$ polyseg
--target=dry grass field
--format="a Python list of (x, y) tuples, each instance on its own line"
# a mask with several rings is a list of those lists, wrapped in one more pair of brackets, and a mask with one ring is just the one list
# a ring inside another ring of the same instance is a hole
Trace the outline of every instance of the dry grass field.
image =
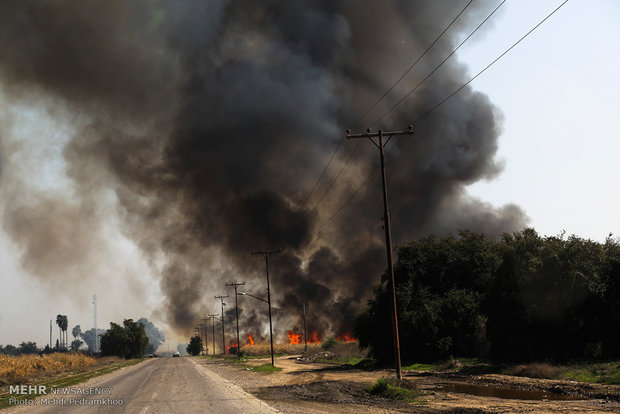
[(0, 385), (13, 384), (35, 377), (51, 375), (67, 371), (75, 371), (92, 365), (101, 363), (101, 359), (97, 359), (83, 354), (55, 353), (41, 356), (35, 355), (26, 355), (16, 356), (0, 355)]
[[(254, 345), (246, 345), (241, 347), (241, 351), (247, 356), (270, 355), (270, 343), (258, 343)], [(304, 344), (278, 344), (274, 343), (274, 353), (277, 354), (291, 355), (302, 354), (304, 353)], [(309, 342), (308, 347), (309, 350), (318, 350), (322, 347), (320, 343), (316, 343), (310, 344)]]

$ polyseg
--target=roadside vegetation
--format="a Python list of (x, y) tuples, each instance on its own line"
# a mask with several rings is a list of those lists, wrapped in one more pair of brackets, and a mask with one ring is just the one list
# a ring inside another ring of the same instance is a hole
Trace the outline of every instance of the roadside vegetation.
[[(620, 359), (620, 270), (620, 240), (611, 236), (603, 243), (565, 235), (541, 237), (532, 228), (511, 234), (505, 234), (501, 240), (493, 241), (480, 234), (462, 230), (457, 237), (436, 238), (431, 236), (399, 246), (395, 272), (402, 359), (404, 364), (445, 360), (454, 355), (489, 359), (498, 364), (539, 362), (566, 363), (573, 361), (603, 361)], [(387, 365), (393, 361), (392, 325), (390, 315), (391, 292), (384, 274), (373, 298), (354, 323), (354, 332), (361, 346), (369, 350), (369, 356)]]
[(420, 392), (404, 381), (399, 381), (392, 378), (380, 378), (372, 385), (366, 389), (368, 393), (386, 398), (398, 400), (409, 403), (415, 403), (420, 404), (424, 403), (420, 398)]
[(452, 358), (446, 361), (434, 363), (415, 363), (403, 367), (403, 371), (454, 373), (474, 375), (489, 374), (499, 374), (513, 376), (543, 379), (568, 380), (584, 382), (591, 382), (610, 385), (620, 385), (620, 361), (602, 362), (584, 362), (561, 364), (539, 363), (539, 362), (523, 364), (497, 364), (474, 358), (460, 358), (456, 359)]
[(38, 355), (24, 355), (18, 356), (0, 355), (0, 385), (18, 384), (25, 383), (25, 381), (44, 375), (52, 375), (64, 372), (70, 370), (78, 370), (95, 364), (98, 362), (97, 358), (79, 353), (55, 353), (40, 356)]
[(125, 319), (122, 326), (111, 321), (110, 327), (106, 333), (101, 336), (101, 354), (104, 356), (116, 356), (127, 359), (140, 358), (144, 357), (147, 348), (149, 344), (149, 340), (146, 334), (144, 323), (135, 322), (131, 319)]
[(142, 359), (125, 360), (114, 357), (108, 357), (98, 358), (78, 353), (54, 353), (47, 355), (32, 355), (10, 356), (0, 355), (0, 409), (8, 407), (8, 401), (10, 397), (22, 399), (30, 399), (38, 397), (33, 394), (16, 396), (9, 395), (9, 385), (17, 385), (21, 384), (32, 385), (44, 385), (48, 387), (60, 388), (70, 386), (84, 382), (92, 378), (112, 372), (121, 368), (139, 363)]

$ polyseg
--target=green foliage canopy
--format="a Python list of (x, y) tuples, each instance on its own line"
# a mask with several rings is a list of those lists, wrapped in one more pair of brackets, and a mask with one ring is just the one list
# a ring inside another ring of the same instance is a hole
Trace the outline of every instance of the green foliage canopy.
[(135, 322), (131, 319), (125, 319), (122, 326), (111, 321), (110, 327), (106, 333), (101, 336), (101, 351), (102, 355), (107, 356), (113, 355), (128, 359), (133, 358), (140, 358), (144, 356), (146, 349), (148, 345), (148, 341), (143, 324)]
[[(564, 360), (588, 358), (614, 358), (620, 356), (620, 345), (616, 334), (620, 329), (620, 243), (610, 237), (603, 244), (573, 236), (541, 237), (531, 228), (512, 234), (506, 234), (499, 242), (492, 242), (482, 235), (466, 231), (459, 232), (458, 237), (437, 238), (427, 237), (399, 247), (395, 273), (402, 359), (407, 362), (439, 360), (451, 355), (466, 356), (489, 356), (498, 361)], [(391, 304), (386, 272), (367, 307), (356, 320), (354, 329), (362, 347), (369, 348), (372, 356), (384, 362), (393, 361), (393, 347), (390, 308)]]
[(187, 353), (194, 356), (199, 355), (202, 350), (203, 345), (202, 344), (202, 340), (200, 336), (197, 335), (190, 338), (190, 342), (187, 346), (186, 349)]

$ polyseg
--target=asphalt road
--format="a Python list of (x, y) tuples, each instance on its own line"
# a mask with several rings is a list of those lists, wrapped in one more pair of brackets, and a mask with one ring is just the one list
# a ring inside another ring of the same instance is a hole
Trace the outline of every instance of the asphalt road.
[[(224, 379), (190, 358), (164, 358), (151, 359), (141, 363), (92, 380), (84, 384), (78, 384), (71, 388), (93, 388), (105, 393), (97, 395), (48, 395), (35, 400), (37, 406), (29, 407), (11, 408), (6, 413), (70, 413), (75, 414), (130, 413), (142, 414), (161, 413), (215, 413), (219, 414), (258, 413), (276, 413), (277, 411), (235, 385)], [(43, 399), (48, 399), (53, 404), (64, 399), (64, 405), (43, 405)], [(102, 401), (107, 401), (108, 405), (103, 405)], [(118, 405), (121, 400), (123, 405)]]

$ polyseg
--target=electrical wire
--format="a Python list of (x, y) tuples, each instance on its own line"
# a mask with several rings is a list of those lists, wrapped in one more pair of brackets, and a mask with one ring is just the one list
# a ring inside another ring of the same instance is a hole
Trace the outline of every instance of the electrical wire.
[[(424, 52), (403, 74), (388, 90), (382, 97), (378, 100), (363, 114), (356, 119), (353, 125), (358, 122), (392, 91), (394, 87), (398, 84), (429, 51), (471, 4), (473, 0), (471, 0), (431, 44)], [(477, 27), (459, 46), (455, 49), (428, 75), (411, 91), (395, 105), (371, 125), (373, 126), (399, 105), (436, 71), (486, 22), (507, 0), (503, 0)], [(360, 144), (358, 143), (350, 153), (337, 175), (332, 180), (320, 198), (310, 212), (314, 212), (329, 192), (348, 164)], [(340, 141), (337, 148), (339, 148), (344, 139), (344, 135)], [(318, 179), (312, 190), (312, 192), (318, 183)], [(335, 152), (329, 160), (333, 159)], [(328, 166), (322, 171), (325, 172)]]
[(529, 31), (505, 51), (483, 69), (461, 86), (433, 107), (418, 117), (414, 122), (414, 123), (419, 121), (427, 116), (434, 111), (440, 106), (446, 102), (468, 85), (498, 61), (527, 37), (533, 32), (562, 7), (569, 1), (566, 0), (562, 3)]
[(371, 126), (374, 126), (382, 120), (390, 113), (395, 109), (412, 94), (428, 79), (448, 60), (487, 22), (506, 1), (507, 0), (503, 0), (461, 43), (438, 65), (423, 79), (401, 99), (373, 123)]
[[(500, 55), (483, 69), (461, 86), (429, 110), (425, 112), (413, 122), (417, 122), (423, 119), (454, 96), (498, 61), (515, 47), (539, 27), (569, 1), (566, 0), (562, 3), (537, 24), (518, 40), (514, 43)], [(348, 204), (370, 180), (377, 172), (379, 169), (377, 166), (345, 201), (332, 213), (328, 219), (321, 223), (311, 235), (318, 233), (321, 230), (342, 212)], [(396, 144), (393, 145), (388, 152), (392, 150)]]
[[(380, 103), (396, 86), (417, 64), (443, 36), (465, 11), (471, 4), (474, 0), (470, 0), (466, 5), (449, 24), (414, 62), (392, 85), (383, 95), (362, 114), (355, 119), (351, 126), (353, 127)], [(339, 141), (335, 149), (332, 153), (327, 163), (311, 189), (302, 202), (302, 206), (305, 206), (329, 167), (345, 139), (344, 135)], [(328, 188), (321, 197), (319, 201), (312, 210), (313, 212), (318, 205), (325, 197), (333, 185), (334, 180), (333, 179)], [(345, 167), (357, 148), (356, 146), (345, 162)], [(339, 177), (343, 169), (342, 167), (336, 177)]]
[(406, 71), (402, 74), (382, 96), (361, 115), (355, 120), (351, 126), (352, 127), (354, 126), (362, 119), (384, 99), (396, 86), (416, 65), (430, 50), (440, 39), (449, 29), (471, 4), (474, 0), (470, 0), (467, 4), (450, 23), (441, 33), (426, 49)]
[[(349, 202), (351, 202), (362, 188), (366, 186), (371, 179), (376, 175), (380, 168), (378, 165), (370, 174), (368, 174), (364, 181), (356, 187), (355, 191), (334, 211), (330, 217), (320, 224), (311, 235), (313, 235), (317, 233), (342, 212)], [(390, 148), (386, 150), (386, 154), (389, 154), (396, 144), (395, 142)]]

